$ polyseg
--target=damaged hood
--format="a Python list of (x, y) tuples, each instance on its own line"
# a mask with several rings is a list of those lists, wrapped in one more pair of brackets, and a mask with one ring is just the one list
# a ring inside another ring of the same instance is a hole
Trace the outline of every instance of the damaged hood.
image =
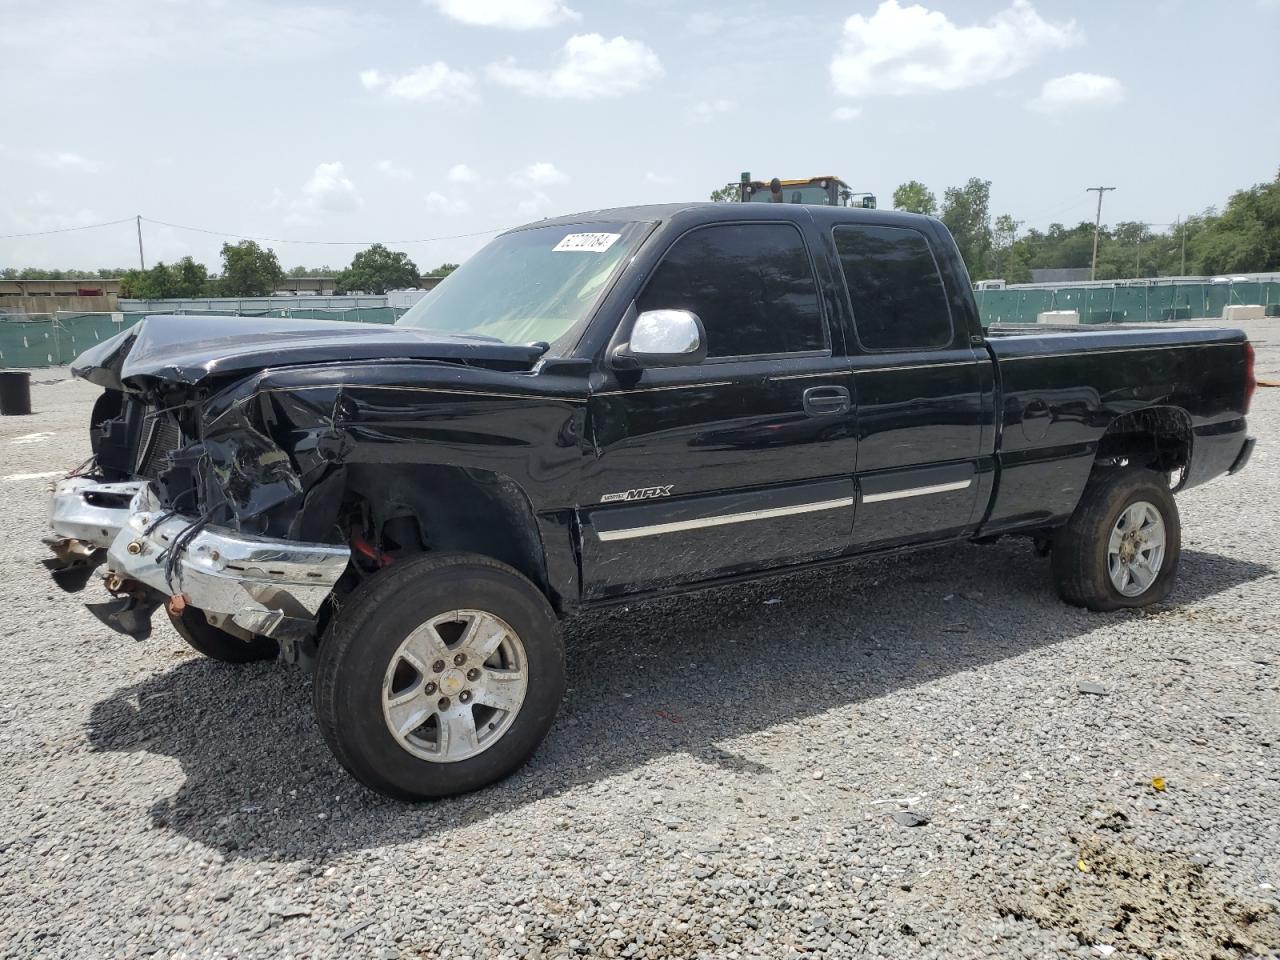
[(436, 360), (500, 365), (504, 368), (533, 365), (543, 353), (544, 345), (509, 345), (490, 338), (455, 336), (410, 327), (323, 320), (192, 315), (153, 315), (79, 355), (71, 366), (73, 374), (105, 388), (120, 390), (149, 378), (189, 386), (214, 377), (249, 374), (269, 368), (330, 361), (389, 360)]

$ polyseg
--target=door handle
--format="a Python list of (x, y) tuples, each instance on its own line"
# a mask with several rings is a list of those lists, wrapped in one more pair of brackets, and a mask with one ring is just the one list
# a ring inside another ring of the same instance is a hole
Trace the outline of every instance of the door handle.
[(849, 389), (836, 386), (821, 386), (807, 389), (803, 392), (802, 399), (804, 412), (810, 416), (822, 416), (839, 415), (849, 412), (851, 406)]

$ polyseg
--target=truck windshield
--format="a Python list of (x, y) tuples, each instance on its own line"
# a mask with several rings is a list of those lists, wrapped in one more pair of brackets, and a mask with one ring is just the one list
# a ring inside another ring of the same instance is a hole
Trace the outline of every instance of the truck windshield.
[(451, 334), (491, 337), (508, 343), (557, 342), (588, 317), (621, 263), (629, 256), (649, 225), (642, 222), (595, 222), (521, 229), (496, 238), (459, 267), (398, 320), (398, 324)]

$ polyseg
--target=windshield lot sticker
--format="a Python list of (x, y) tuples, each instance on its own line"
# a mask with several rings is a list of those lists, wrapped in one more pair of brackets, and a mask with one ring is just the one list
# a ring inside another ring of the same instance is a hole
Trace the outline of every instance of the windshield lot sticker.
[(617, 233), (575, 233), (567, 235), (553, 248), (553, 252), (583, 252), (602, 253), (606, 251), (622, 236)]

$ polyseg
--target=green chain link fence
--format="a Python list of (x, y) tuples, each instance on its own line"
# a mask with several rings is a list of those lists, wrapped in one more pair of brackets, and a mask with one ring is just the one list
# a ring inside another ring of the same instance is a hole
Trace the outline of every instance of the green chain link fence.
[[(975, 292), (983, 325), (1035, 323), (1038, 313), (1054, 310), (1078, 310), (1081, 323), (1151, 322), (1220, 317), (1227, 304), (1262, 304), (1268, 316), (1280, 316), (1280, 280), (1243, 280), (1226, 283), (1161, 283), (979, 289)], [(33, 368), (66, 365), (86, 349), (135, 324), (150, 313), (124, 312), (108, 314), (62, 313), (55, 315), (0, 316), (0, 368)], [(346, 308), (278, 307), (255, 309), (243, 308), (233, 315), (204, 310), (178, 311), (194, 316), (259, 316), (392, 324), (405, 310), (386, 306), (361, 306)]]
[[(150, 314), (137, 312), (112, 313), (60, 313), (53, 315), (0, 316), (0, 368), (36, 368), (66, 365), (82, 352), (128, 328)], [(240, 313), (235, 316), (286, 317), (385, 324), (393, 324), (405, 310), (384, 306), (380, 307), (356, 307), (347, 309), (283, 308)], [(190, 316), (214, 316), (223, 315), (205, 311), (190, 311)]]
[(1153, 322), (1221, 317), (1227, 305), (1262, 305), (1268, 316), (1280, 316), (1280, 281), (1251, 279), (1221, 283), (1148, 283), (1106, 284), (1052, 287), (1020, 287), (974, 290), (983, 324), (1035, 323), (1040, 312), (1072, 310), (1078, 312), (1081, 323)]

